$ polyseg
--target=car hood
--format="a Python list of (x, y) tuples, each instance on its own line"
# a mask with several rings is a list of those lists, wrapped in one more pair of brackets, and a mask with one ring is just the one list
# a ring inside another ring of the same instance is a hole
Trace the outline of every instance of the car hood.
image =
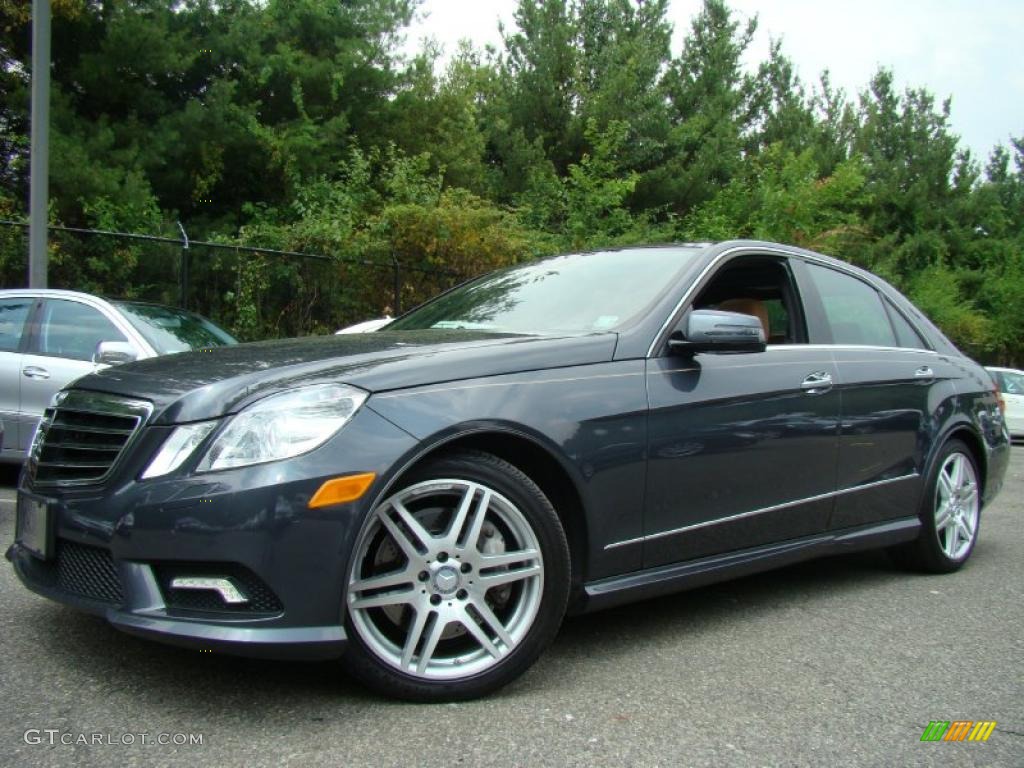
[(614, 333), (553, 337), (487, 333), (475, 331), (426, 330), (309, 337), (237, 345), (169, 355), (111, 367), (77, 380), (75, 388), (145, 399), (154, 403), (154, 424), (171, 424), (202, 420), (233, 413), (256, 399), (297, 386), (328, 382), (342, 382), (375, 392), (524, 371), (603, 362), (612, 358), (617, 337)]

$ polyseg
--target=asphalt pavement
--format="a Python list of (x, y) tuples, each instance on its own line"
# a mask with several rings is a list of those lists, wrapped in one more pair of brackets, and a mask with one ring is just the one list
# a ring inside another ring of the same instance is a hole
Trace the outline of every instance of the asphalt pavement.
[[(311, 766), (881, 766), (1024, 766), (1024, 448), (1016, 447), (1004, 492), (983, 515), (979, 542), (968, 565), (954, 576), (918, 576), (896, 569), (881, 552), (817, 561), (746, 579), (570, 620), (544, 658), (518, 682), (483, 701), (445, 705), (412, 705), (380, 699), (345, 678), (334, 663), (274, 663), (184, 651), (125, 636), (98, 619), (49, 602), (23, 589), (6, 562), (0, 560), (0, 765)], [(997, 721), (986, 743), (921, 742), (922, 731), (933, 720)], [(0, 477), (0, 541), (5, 549), (14, 534), (13, 472)]]

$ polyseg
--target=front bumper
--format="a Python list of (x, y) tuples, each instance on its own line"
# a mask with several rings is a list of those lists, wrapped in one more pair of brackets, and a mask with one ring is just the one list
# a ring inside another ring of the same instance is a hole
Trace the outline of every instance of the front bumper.
[(228, 623), (224, 617), (210, 619), (211, 611), (204, 619), (197, 610), (192, 616), (177, 614), (164, 603), (155, 584), (150, 567), (143, 564), (119, 563), (120, 578), (124, 594), (123, 600), (116, 604), (55, 585), (45, 570), (46, 566), (15, 543), (6, 553), (17, 575), (25, 586), (40, 595), (104, 617), (114, 627), (130, 634), (205, 652), (223, 652), (235, 655), (280, 659), (327, 659), (339, 657), (345, 649), (346, 635), (341, 625), (317, 627), (259, 626), (260, 622), (243, 619)]
[[(180, 475), (139, 482), (135, 479), (166, 433), (146, 435), (104, 488), (74, 489), (27, 488), (48, 500), (54, 520), (53, 556), (44, 562), (16, 543), (6, 552), (19, 578), (32, 592), (101, 616), (124, 632), (194, 649), (260, 657), (322, 659), (340, 656), (346, 647), (343, 610), (349, 554), (366, 514), (396, 463), (416, 446), (414, 439), (365, 407), (339, 434), (313, 453), (283, 461), (202, 475)], [(359, 501), (311, 510), (306, 503), (327, 478), (367, 471), (377, 473), (377, 481)], [(245, 605), (226, 605), (216, 594), (179, 590), (171, 586), (173, 575), (229, 578), (249, 598)]]

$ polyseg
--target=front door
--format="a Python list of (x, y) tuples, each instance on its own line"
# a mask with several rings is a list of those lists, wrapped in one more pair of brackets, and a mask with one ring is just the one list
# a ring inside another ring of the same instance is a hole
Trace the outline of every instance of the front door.
[(834, 386), (837, 373), (829, 348), (808, 345), (802, 310), (786, 259), (743, 257), (726, 265), (697, 296), (693, 308), (713, 307), (760, 317), (770, 343), (764, 353), (702, 353), (686, 357), (664, 355), (648, 360), (649, 432), (648, 477), (645, 510), (644, 566), (650, 567), (822, 533), (831, 512), (836, 481), (839, 398)]
[(27, 450), (32, 431), (55, 394), (75, 380), (98, 369), (92, 358), (100, 341), (128, 341), (125, 337), (106, 316), (93, 306), (69, 299), (46, 299), (41, 309), (33, 344), (21, 358), (21, 407), (23, 418), (29, 429), (22, 436), (23, 450)]
[(22, 433), (30, 431), (31, 426), (24, 425), (20, 402), (22, 387), (21, 365), (24, 356), (21, 351), (23, 338), (31, 310), (36, 300), (29, 297), (13, 297), (0, 300), (0, 421), (3, 425), (3, 450), (8, 456), (17, 458), (16, 452), (24, 450), (23, 445), (31, 436), (21, 437)]

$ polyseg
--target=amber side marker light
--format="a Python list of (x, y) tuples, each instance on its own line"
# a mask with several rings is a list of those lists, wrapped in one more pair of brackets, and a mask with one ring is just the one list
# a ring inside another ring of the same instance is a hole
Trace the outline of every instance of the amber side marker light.
[(375, 473), (370, 472), (334, 478), (324, 482), (310, 500), (307, 506), (312, 509), (358, 500), (365, 493), (375, 479)]

